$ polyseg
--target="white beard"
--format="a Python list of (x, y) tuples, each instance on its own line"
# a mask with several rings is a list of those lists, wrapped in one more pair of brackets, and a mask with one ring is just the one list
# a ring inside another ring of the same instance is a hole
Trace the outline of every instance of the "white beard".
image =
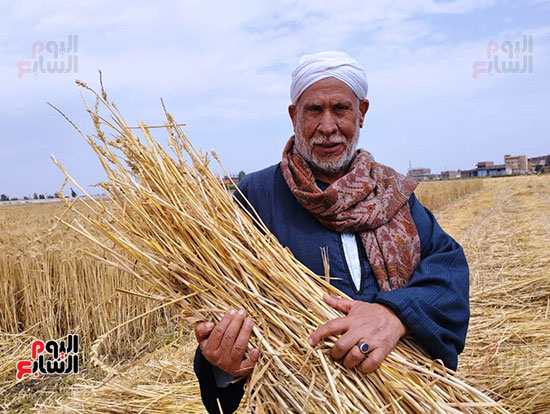
[[(295, 135), (295, 150), (315, 169), (329, 175), (337, 174), (348, 167), (354, 157), (360, 134), (359, 119), (356, 120), (356, 132), (352, 141), (348, 143), (344, 137), (340, 135), (333, 135), (329, 137), (321, 136), (314, 136), (307, 145), (305, 140), (302, 136), (299, 121), (296, 122)], [(343, 143), (345, 146), (344, 152), (336, 159), (325, 161), (319, 160), (313, 150), (313, 145), (316, 144), (328, 143)]]

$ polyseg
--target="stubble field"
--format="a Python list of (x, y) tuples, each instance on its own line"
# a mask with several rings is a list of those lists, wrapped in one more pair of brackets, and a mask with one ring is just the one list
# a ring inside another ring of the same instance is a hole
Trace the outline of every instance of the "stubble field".
[[(61, 202), (36, 205), (0, 206), (0, 409), (7, 412), (158, 413), (176, 412), (205, 413), (200, 402), (199, 389), (192, 370), (192, 359), (196, 344), (188, 329), (181, 326), (179, 316), (174, 309), (155, 298), (150, 287), (119, 269), (97, 262), (114, 245), (105, 239), (103, 248), (91, 243), (72, 230), (56, 224), (54, 217), (65, 213)], [(550, 373), (550, 175), (542, 175), (425, 183), (421, 183), (416, 193), (421, 201), (434, 212), (442, 227), (464, 246), (471, 270), (471, 322), (465, 350), (459, 359), (459, 371), (471, 382), (494, 393), (512, 412), (541, 413), (550, 412), (550, 386), (547, 380)], [(15, 362), (30, 357), (30, 343), (36, 338), (44, 340), (62, 338), (71, 333), (79, 333), (81, 340), (81, 369), (79, 374), (63, 377), (15, 379)]]

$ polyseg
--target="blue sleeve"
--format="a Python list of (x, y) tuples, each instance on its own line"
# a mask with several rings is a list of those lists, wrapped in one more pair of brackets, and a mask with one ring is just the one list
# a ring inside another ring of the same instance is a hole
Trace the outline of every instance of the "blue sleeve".
[(429, 352), (432, 357), (442, 359), (446, 367), (457, 370), (458, 356), (463, 350), (470, 316), (469, 305), (469, 269), (462, 247), (439, 226), (433, 214), (420, 203), (413, 194), (409, 202), (410, 210), (418, 231), (421, 243), (421, 260), (414, 272), (410, 281), (404, 288), (386, 292), (379, 292), (373, 301), (391, 307), (404, 324), (410, 330), (417, 341)]
[(244, 386), (246, 379), (240, 381), (226, 386), (222, 388), (217, 386), (216, 379), (214, 372), (213, 367), (203, 355), (199, 347), (197, 347), (194, 362), (194, 370), (199, 382), (201, 398), (205, 407), (210, 414), (220, 414), (217, 400), (219, 400), (221, 406), (224, 414), (229, 414), (236, 411), (244, 394)]

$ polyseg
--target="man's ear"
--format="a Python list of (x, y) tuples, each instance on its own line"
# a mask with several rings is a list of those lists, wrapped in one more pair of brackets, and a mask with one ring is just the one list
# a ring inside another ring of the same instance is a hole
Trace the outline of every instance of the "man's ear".
[(360, 117), (359, 122), (359, 126), (362, 128), (365, 115), (369, 108), (369, 103), (368, 99), (363, 99), (365, 100), (360, 100), (359, 105)]
[(296, 120), (296, 105), (292, 104), (290, 106), (289, 104), (288, 111), (294, 128), (295, 130)]

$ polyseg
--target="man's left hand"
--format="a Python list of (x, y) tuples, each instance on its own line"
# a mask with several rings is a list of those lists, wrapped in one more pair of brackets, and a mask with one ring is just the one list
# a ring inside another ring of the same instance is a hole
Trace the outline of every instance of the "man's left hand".
[[(345, 317), (330, 320), (312, 333), (308, 339), (308, 343), (313, 346), (329, 336), (341, 335), (331, 350), (331, 356), (336, 360), (343, 359), (343, 365), (350, 369), (356, 366), (362, 373), (370, 373), (378, 368), (390, 352), (394, 349), (400, 338), (406, 334), (407, 330), (405, 326), (391, 309), (384, 305), (333, 297), (325, 294), (323, 298), (328, 305), (344, 313)], [(367, 355), (361, 353), (356, 345), (360, 341), (369, 344), (370, 349)]]

